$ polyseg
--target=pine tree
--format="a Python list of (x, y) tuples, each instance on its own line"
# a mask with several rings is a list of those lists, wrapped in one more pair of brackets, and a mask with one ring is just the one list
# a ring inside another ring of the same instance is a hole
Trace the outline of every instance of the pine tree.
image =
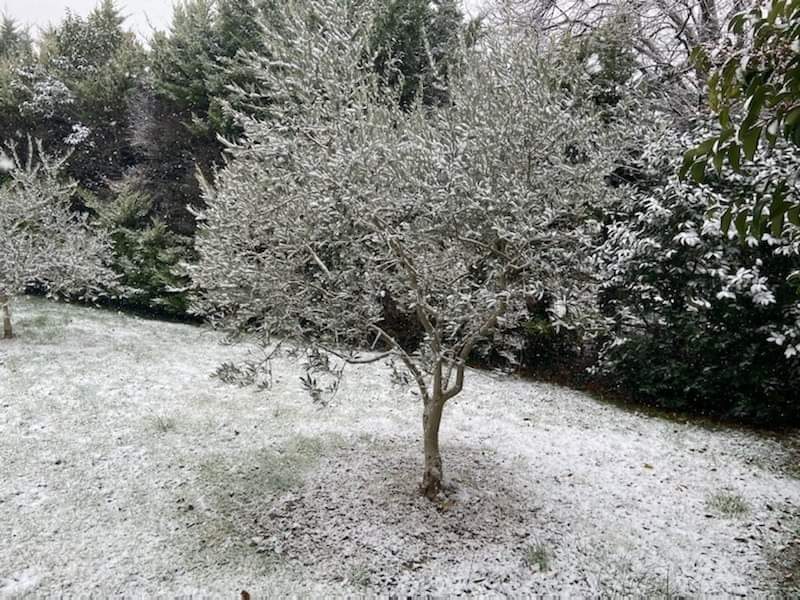
[(0, 24), (0, 113), (3, 117), (0, 121), (0, 141), (14, 137), (16, 133), (26, 128), (26, 124), (19, 112), (21, 98), (15, 87), (18, 77), (18, 70), (28, 68), (33, 59), (33, 43), (27, 31), (19, 27), (15, 21), (7, 15), (3, 15)]
[(407, 108), (420, 93), (424, 103), (429, 105), (442, 103), (447, 97), (447, 82), (461, 43), (470, 41), (465, 34), (477, 27), (477, 23), (467, 24), (457, 2), (453, 0), (385, 0), (377, 5), (378, 16), (371, 42), (375, 56), (374, 66), (388, 84), (400, 87), (399, 102)]
[(66, 106), (66, 114), (57, 130), (60, 140), (48, 140), (50, 145), (57, 143), (80, 146), (80, 152), (74, 153), (69, 166), (69, 173), (84, 186), (97, 191), (103, 189), (109, 179), (117, 179), (135, 161), (129, 141), (129, 105), (144, 68), (144, 52), (134, 35), (123, 28), (124, 19), (113, 0), (103, 0), (85, 19), (69, 13), (59, 25), (45, 32), (41, 44), (39, 61), (44, 75), (61, 83), (68, 91), (73, 101)]
[(119, 297), (126, 306), (141, 309), (153, 310), (174, 316), (185, 315), (189, 303), (183, 290), (189, 283), (185, 277), (176, 273), (179, 263), (193, 260), (191, 239), (171, 232), (162, 221), (152, 216), (152, 199), (142, 189), (142, 182), (132, 175), (112, 184), (110, 198), (101, 199), (89, 193), (84, 194), (86, 204), (93, 210), (97, 217), (97, 225), (103, 229), (110, 240), (114, 251), (111, 266), (118, 275)]
[(0, 23), (0, 60), (7, 60), (21, 55), (29, 57), (32, 53), (32, 40), (27, 30), (20, 28), (15, 20), (7, 15), (3, 14)]

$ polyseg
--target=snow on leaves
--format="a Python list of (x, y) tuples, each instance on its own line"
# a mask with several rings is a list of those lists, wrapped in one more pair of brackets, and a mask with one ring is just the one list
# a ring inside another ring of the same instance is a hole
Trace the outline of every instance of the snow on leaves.
[(96, 297), (105, 287), (113, 285), (114, 275), (105, 264), (110, 255), (110, 246), (106, 237), (88, 227), (87, 216), (71, 212), (70, 207), (75, 185), (61, 181), (60, 172), (67, 157), (52, 157), (45, 154), (40, 145), (29, 141), (27, 155), (22, 161), (15, 146), (10, 148), (10, 156), (3, 155), (2, 163), (9, 168), (10, 180), (0, 187), (0, 270), (0, 296), (11, 296), (22, 293), (30, 286), (41, 286), (52, 294), (77, 295), (87, 298)]
[[(786, 222), (778, 235), (765, 234), (759, 239), (753, 236), (738, 238), (736, 231), (723, 232), (719, 216), (730, 207), (743, 204), (754, 207), (763, 218), (768, 218), (770, 207), (760, 202), (760, 192), (772, 176), (792, 172), (800, 158), (795, 148), (779, 144), (774, 149), (756, 154), (753, 164), (736, 173), (699, 185), (679, 181), (670, 169), (663, 185), (634, 195), (630, 209), (635, 218), (619, 220), (608, 227), (608, 240), (600, 248), (600, 265), (607, 278), (606, 289), (626, 288), (646, 305), (653, 303), (637, 316), (621, 310), (614, 317), (627, 322), (627, 326), (636, 329), (679, 300), (675, 297), (663, 298), (663, 282), (658, 281), (658, 273), (682, 281), (684, 288), (679, 295), (686, 311), (721, 310), (720, 302), (741, 306), (777, 307), (778, 321), (762, 326), (763, 341), (784, 347), (786, 360), (795, 359), (800, 351), (800, 301), (794, 289), (793, 276), (800, 261), (800, 239), (797, 228)], [(670, 134), (655, 142), (665, 154), (677, 155), (680, 147), (692, 144), (676, 134)], [(788, 190), (788, 199), (797, 198), (797, 186)], [(708, 134), (702, 130), (695, 135), (701, 139)], [(625, 328), (619, 336), (626, 337)], [(645, 150), (644, 157), (653, 155)]]
[[(200, 217), (199, 266), (191, 268), (196, 287), (204, 290), (194, 308), (200, 313), (232, 319), (239, 326), (258, 323), (333, 345), (348, 342), (392, 347), (423, 382), (442, 364), (451, 375), (458, 371), (476, 343), (497, 326), (512, 327), (526, 317), (528, 303), (551, 298), (548, 312), (556, 325), (570, 326), (594, 312), (592, 275), (585, 268), (591, 240), (599, 228), (594, 216), (615, 197), (603, 178), (613, 167), (622, 134), (573, 97), (570, 85), (560, 85), (559, 72), (524, 38), (509, 44), (483, 39), (490, 51), (463, 51), (461, 74), (451, 77), (450, 104), (435, 108), (415, 106), (404, 112), (374, 73), (362, 67), (371, 23), (351, 15), (335, 1), (285, 14), (290, 33), (268, 40), (269, 58), (254, 58), (249, 66), (275, 99), (269, 123), (239, 115), (245, 129), (245, 141), (229, 149), (233, 159), (206, 192), (207, 208)], [(384, 328), (383, 304), (388, 297), (403, 314), (413, 314), (426, 339), (414, 356), (405, 353)], [(577, 63), (571, 71), (589, 77)]]

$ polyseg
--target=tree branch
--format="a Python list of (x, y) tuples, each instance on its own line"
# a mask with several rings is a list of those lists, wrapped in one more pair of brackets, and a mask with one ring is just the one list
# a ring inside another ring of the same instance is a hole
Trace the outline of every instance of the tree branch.
[(365, 358), (359, 358), (345, 355), (337, 351), (323, 345), (319, 345), (323, 350), (330, 353), (344, 361), (348, 364), (360, 365), (378, 362), (394, 354), (394, 351), (385, 352), (373, 357)]
[[(456, 379), (453, 386), (444, 392), (443, 397), (443, 401), (446, 401), (457, 395), (462, 391), (464, 378), (465, 364), (463, 361), (459, 360), (457, 364)], [(449, 378), (449, 372), (448, 374), (448, 380)]]
[(441, 337), (439, 331), (432, 324), (426, 311), (429, 311), (440, 324), (441, 320), (436, 310), (425, 301), (419, 282), (417, 273), (412, 261), (407, 255), (401, 246), (394, 240), (387, 236), (387, 243), (394, 253), (403, 269), (406, 273), (411, 289), (414, 290), (417, 301), (416, 304), (416, 313), (419, 320), (428, 335), (430, 336), (432, 349), (436, 355), (441, 355)]
[(507, 309), (507, 300), (501, 299), (496, 308), (483, 323), (479, 329), (469, 336), (463, 343), (460, 351), (458, 355), (459, 360), (465, 361), (468, 357), (478, 339), (484, 336), (496, 326), (497, 319), (505, 313)]
[(430, 401), (430, 397), (424, 377), (422, 373), (411, 358), (393, 337), (377, 325), (371, 324), (369, 327), (379, 333), (387, 343), (395, 349), (404, 363), (415, 379), (423, 398), (423, 402), (427, 405)]
[(306, 243), (305, 246), (311, 254), (314, 260), (321, 269), (329, 279), (332, 278), (331, 272), (329, 270), (321, 259), (311, 246), (310, 244)]

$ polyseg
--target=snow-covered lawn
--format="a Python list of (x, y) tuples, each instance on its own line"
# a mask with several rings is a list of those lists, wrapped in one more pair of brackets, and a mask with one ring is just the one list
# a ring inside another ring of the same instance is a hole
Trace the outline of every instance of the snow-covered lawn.
[(300, 384), (301, 365), (285, 357), (275, 362), (275, 385), (269, 391), (227, 385), (209, 376), (224, 361), (246, 356), (244, 348), (220, 344), (220, 336), (205, 328), (143, 320), (106, 311), (28, 300), (16, 306), (17, 339), (0, 343), (0, 596), (190, 594), (234, 597), (243, 589), (257, 598), (337, 592), (514, 594), (560, 592), (566, 595), (750, 594), (769, 592), (800, 593), (800, 483), (797, 466), (797, 436), (772, 437), (729, 429), (717, 429), (634, 414), (566, 389), (469, 371), (465, 392), (447, 406), (442, 435), (446, 473), (459, 489), (453, 500), (435, 506), (415, 495), (421, 472), (420, 405), (411, 388), (392, 386), (386, 365), (348, 367), (341, 389), (327, 408), (312, 403)]

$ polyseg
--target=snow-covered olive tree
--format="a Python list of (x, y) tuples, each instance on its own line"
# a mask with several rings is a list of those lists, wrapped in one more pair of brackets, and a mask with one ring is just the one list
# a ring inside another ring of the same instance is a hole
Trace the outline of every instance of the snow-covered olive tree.
[[(198, 292), (195, 311), (243, 327), (257, 324), (299, 341), (310, 341), (341, 353), (344, 346), (382, 348), (385, 352), (361, 360), (374, 361), (391, 354), (403, 362), (415, 380), (423, 401), (424, 465), (422, 492), (432, 499), (444, 489), (438, 434), (445, 404), (463, 390), (466, 363), (476, 343), (498, 327), (515, 324), (547, 293), (552, 320), (563, 327), (592, 312), (594, 280), (584, 267), (595, 220), (614, 194), (603, 180), (615, 163), (614, 149), (623, 147), (607, 117), (601, 120), (582, 96), (586, 75), (583, 65), (538, 56), (524, 38), (510, 42), (486, 36), (481, 47), (465, 50), (457, 71), (449, 74), (450, 101), (441, 107), (416, 106), (403, 110), (369, 67), (370, 11), (336, 0), (286, 3), (279, 35), (265, 32), (268, 56), (252, 56), (249, 65), (273, 102), (269, 122), (243, 118), (244, 138), (229, 148), (231, 158), (213, 186), (206, 186), (207, 209), (199, 216), (199, 264), (190, 269)], [(406, 350), (383, 326), (382, 303), (388, 298), (417, 319), (426, 336), (420, 349)]]
[(14, 146), (0, 156), (0, 178), (0, 289), (0, 304), (3, 308), (4, 338), (12, 337), (12, 329), (9, 305), (13, 296), (24, 292), (29, 286), (36, 286), (54, 295), (75, 295), (85, 298), (95, 297), (105, 288), (112, 285), (115, 277), (113, 273), (106, 265), (110, 255), (110, 244), (104, 236), (89, 227), (86, 215), (77, 214), (69, 209), (76, 185), (64, 182), (60, 175), (68, 156), (54, 157), (48, 156), (39, 144), (28, 142), (26, 155), (21, 160)]

